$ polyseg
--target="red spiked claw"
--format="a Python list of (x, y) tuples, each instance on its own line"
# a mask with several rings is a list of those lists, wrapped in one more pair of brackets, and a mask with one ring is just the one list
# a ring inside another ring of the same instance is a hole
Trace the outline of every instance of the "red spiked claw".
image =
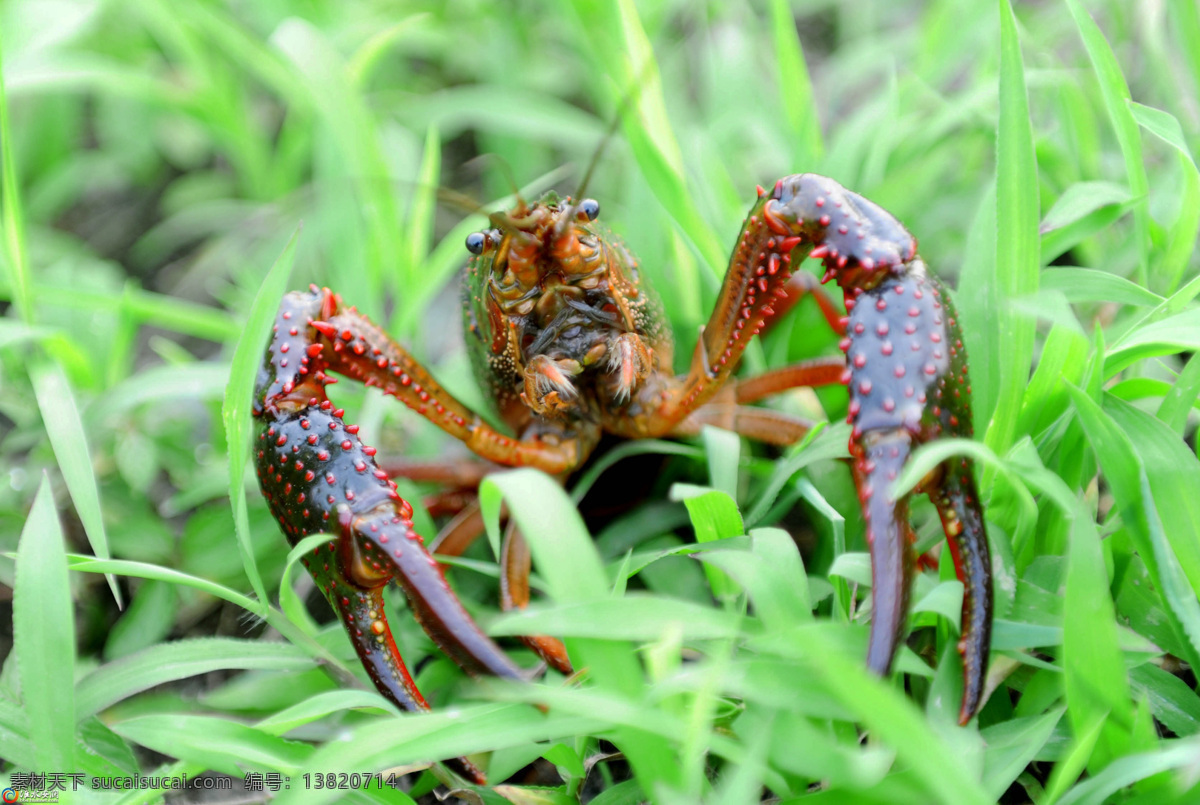
[[(972, 436), (969, 380), (966, 356), (951, 300), (943, 287), (917, 258), (902, 264), (856, 297), (850, 313), (847, 352), (855, 477), (871, 544), (875, 607), (868, 662), (873, 669), (886, 674), (903, 631), (912, 566), (906, 499), (890, 499), (890, 487), (914, 446), (944, 436)], [(989, 546), (969, 459), (950, 460), (928, 479), (924, 488), (939, 510), (964, 590), (960, 647), (964, 668), (964, 694), (959, 722), (966, 724), (982, 703), (983, 683), (989, 655), (992, 603)]]
[[(311, 320), (327, 305), (327, 293), (289, 293), (281, 304), (272, 341), (259, 374), (254, 403), (258, 431), (254, 451), (260, 485), (281, 528), (292, 544), (309, 535), (324, 532), (339, 534), (338, 540), (304, 558), (304, 563), (342, 621), (363, 664), (379, 691), (402, 710), (425, 711), (429, 706), (416, 688), (396, 647), (384, 613), (381, 589), (393, 576), (399, 581), (423, 627), (443, 650), (468, 671), (522, 679), (522, 672), (477, 626), (457, 600), (411, 523), (412, 510), (374, 460), (375, 450), (361, 443), (357, 426), (345, 424), (342, 410), (333, 408), (323, 389), (330, 382), (311, 332), (328, 335), (329, 325)], [(482, 774), (465, 759), (450, 762), (467, 777), (482, 783)]]

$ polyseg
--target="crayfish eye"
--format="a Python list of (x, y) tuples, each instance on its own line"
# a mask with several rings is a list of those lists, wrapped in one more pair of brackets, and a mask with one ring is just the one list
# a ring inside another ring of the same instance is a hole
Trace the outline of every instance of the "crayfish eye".
[(578, 206), (578, 215), (581, 220), (585, 218), (589, 221), (593, 221), (598, 217), (600, 209), (599, 202), (591, 198), (583, 199)]
[(488, 237), (486, 233), (482, 232), (475, 232), (470, 234), (466, 237), (465, 244), (469, 252), (476, 255), (481, 255), (488, 244)]

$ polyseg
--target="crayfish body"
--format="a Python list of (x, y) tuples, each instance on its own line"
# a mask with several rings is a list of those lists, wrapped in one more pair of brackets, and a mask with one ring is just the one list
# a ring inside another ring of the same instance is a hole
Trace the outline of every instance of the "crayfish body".
[[(514, 437), (495, 429), (443, 389), (397, 342), (326, 288), (288, 294), (281, 305), (256, 388), (257, 466), (262, 490), (289, 541), (325, 531), (338, 536), (304, 562), (338, 614), (379, 692), (404, 710), (427, 709), (396, 648), (383, 613), (381, 587), (397, 577), (424, 629), (468, 672), (519, 678), (523, 672), (470, 620), (412, 527), (410, 506), (324, 393), (333, 373), (382, 389), (460, 440), (483, 459), (505, 466), (531, 466), (561, 476), (582, 465), (605, 432), (633, 439), (691, 434), (714, 424), (760, 440), (786, 445), (802, 438), (812, 423), (749, 403), (789, 388), (842, 381), (850, 386), (851, 457), (872, 556), (874, 605), (867, 664), (886, 675), (903, 634), (913, 562), (906, 498), (893, 499), (889, 488), (916, 445), (945, 436), (971, 436), (970, 387), (961, 334), (949, 295), (916, 254), (916, 240), (885, 210), (823, 176), (789, 175), (759, 195), (741, 230), (717, 304), (696, 345), (687, 374), (672, 374), (673, 343), (657, 298), (642, 280), (633, 254), (598, 224), (599, 204), (549, 196), (491, 216), (491, 228), (468, 237), (469, 262), (463, 300), (467, 343), (477, 375)], [(969, 460), (949, 461), (920, 483), (939, 511), (964, 591), (961, 639), (965, 684), (960, 721), (965, 724), (981, 705), (990, 637), (992, 597), (988, 543)], [(808, 361), (745, 380), (731, 378), (749, 339), (806, 294), (814, 295), (831, 327), (842, 333), (847, 359)], [(502, 592), (506, 609), (528, 601), (529, 555), (518, 530), (509, 528), (502, 551)], [(842, 318), (811, 276), (792, 269), (806, 249), (844, 290), (848, 317)], [(571, 670), (565, 650), (554, 638), (530, 637), (530, 646), (556, 668)], [(483, 775), (463, 758), (455, 768), (479, 782)]]

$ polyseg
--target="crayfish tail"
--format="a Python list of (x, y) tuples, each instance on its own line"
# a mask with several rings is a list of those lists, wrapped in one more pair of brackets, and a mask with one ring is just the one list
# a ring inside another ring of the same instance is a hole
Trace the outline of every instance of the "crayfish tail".
[(964, 588), (961, 621), (961, 636), (957, 647), (963, 661), (964, 689), (959, 718), (960, 726), (968, 723), (982, 704), (989, 657), (993, 604), (990, 551), (982, 513), (969, 462), (964, 460), (959, 466), (946, 468), (939, 490), (930, 494), (940, 514), (954, 562), (957, 575)]
[(911, 453), (912, 437), (904, 430), (869, 432), (861, 447), (861, 456), (855, 460), (854, 468), (872, 562), (873, 611), (867, 660), (869, 668), (882, 675), (889, 673), (895, 653), (904, 633), (914, 566), (907, 496), (895, 501), (890, 495), (890, 488)]

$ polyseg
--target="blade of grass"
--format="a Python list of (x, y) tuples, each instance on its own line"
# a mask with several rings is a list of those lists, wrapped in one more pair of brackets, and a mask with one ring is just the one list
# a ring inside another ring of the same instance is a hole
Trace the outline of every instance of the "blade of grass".
[(818, 111), (811, 82), (804, 58), (802, 42), (798, 36), (794, 18), (788, 0), (770, 0), (770, 22), (777, 72), (779, 102), (794, 145), (793, 158), (797, 166), (812, 166), (824, 157), (824, 149)]
[(1200, 355), (1193, 354), (1164, 398), (1157, 412), (1157, 417), (1182, 437), (1187, 424), (1187, 420), (1190, 409), (1196, 404), (1197, 397), (1200, 393)]
[[(398, 719), (384, 719), (357, 728), (347, 737), (328, 743), (309, 758), (306, 768), (315, 772), (336, 769), (380, 770), (404, 764), (522, 745), (530, 742), (560, 739), (563, 735), (592, 734), (605, 728), (604, 719), (565, 714), (555, 710), (545, 714), (526, 704), (481, 704), (419, 714), (408, 714)], [(344, 800), (344, 793), (331, 787), (320, 790), (306, 790), (299, 785), (280, 792), (275, 801), (281, 805), (316, 805)]]
[[(60, 367), (52, 361), (41, 360), (30, 367), (30, 374), (46, 432), (52, 445), (59, 468), (86, 533), (90, 545), (97, 558), (108, 559), (110, 555), (97, 484), (85, 431), (68, 380)], [(123, 608), (122, 596), (113, 576), (109, 573), (106, 578), (117, 606)]]
[(1038, 229), (1039, 209), (1038, 176), (1021, 51), (1012, 9), (1008, 0), (1000, 0), (1000, 114), (997, 135), (997, 195), (996, 283), (999, 294), (1001, 343), (999, 389), (995, 412), (988, 426), (985, 441), (998, 455), (1004, 453), (1012, 444), (1031, 365), (1035, 322), (1021, 317), (1008, 307), (1011, 300), (1037, 291), (1040, 247)]
[[(523, 469), (488, 476), (480, 486), (480, 505), (489, 532), (497, 532), (501, 499), (505, 502), (529, 544), (538, 571), (546, 581), (552, 598), (558, 603), (582, 603), (608, 596), (608, 584), (599, 555), (574, 505), (556, 482), (540, 472)], [(567, 646), (573, 661), (578, 667), (587, 667), (598, 686), (634, 700), (642, 698), (644, 683), (642, 671), (628, 644), (618, 640), (568, 639)], [(681, 783), (678, 761), (669, 747), (649, 733), (625, 728), (614, 735), (615, 741), (625, 751), (639, 778), (649, 784), (654, 781), (677, 789)]]
[(1078, 502), (1074, 514), (1067, 559), (1064, 611), (1063, 656), (1068, 713), (1075, 735), (1083, 734), (1094, 719), (1102, 719), (1104, 723), (1086, 767), (1094, 773), (1128, 751), (1133, 720), (1128, 682), (1118, 646), (1114, 611), (1098, 532), (1091, 515), (1082, 502)]
[(1121, 401), (1109, 394), (1104, 397), (1104, 412), (1123, 430), (1145, 469), (1148, 483), (1154, 495), (1154, 506), (1162, 521), (1163, 531), (1180, 566), (1196, 595), (1200, 597), (1200, 499), (1193, 492), (1200, 488), (1200, 462), (1176, 433), (1162, 422), (1137, 408)]
[(1087, 761), (1092, 755), (1096, 743), (1104, 726), (1104, 714), (1100, 714), (1073, 735), (1069, 751), (1056, 763), (1046, 784), (1044, 802), (1048, 805), (1054, 805), (1068, 788), (1083, 772)]
[(1001, 353), (1003, 342), (1001, 338), (1001, 321), (1004, 315), (997, 275), (997, 209), (996, 196), (997, 180), (992, 180), (975, 210), (968, 233), (959, 287), (971, 291), (954, 296), (959, 311), (964, 340), (969, 357), (973, 392), (972, 396), (976, 431), (982, 432), (992, 418), (1000, 391)]
[(39, 769), (74, 769), (76, 706), (73, 681), (75, 662), (75, 629), (63, 535), (49, 480), (44, 475), (18, 544), (13, 585), (13, 650), (20, 679), (22, 703), (29, 722), (29, 735)]
[(1164, 742), (1156, 750), (1126, 757), (1115, 762), (1101, 772), (1078, 784), (1058, 800), (1059, 805), (1101, 805), (1106, 802), (1117, 792), (1153, 775), (1174, 769), (1195, 767), (1196, 759), (1200, 754), (1200, 740), (1194, 739)]
[[(746, 531), (734, 498), (719, 489), (708, 489), (680, 484), (674, 484), (669, 497), (673, 500), (682, 500), (688, 511), (698, 544), (743, 535)], [(732, 604), (741, 591), (737, 584), (719, 569), (705, 564), (705, 572), (714, 596), (728, 606)]]
[(1133, 117), (1139, 125), (1176, 149), (1184, 179), (1184, 185), (1179, 201), (1179, 212), (1174, 223), (1169, 227), (1166, 253), (1163, 258), (1161, 271), (1165, 279), (1165, 293), (1172, 294), (1181, 281), (1196, 244), (1197, 233), (1200, 229), (1200, 174), (1186, 142), (1182, 129), (1177, 119), (1167, 112), (1142, 105), (1127, 99), (1126, 103)]
[(298, 647), (279, 642), (267, 642), (225, 638), (204, 638), (169, 642), (153, 646), (104, 665), (85, 677), (73, 688), (79, 719), (96, 714), (121, 701), (158, 685), (220, 670), (271, 670), (302, 671), (314, 668), (315, 660)]
[(232, 775), (245, 774), (244, 767), (274, 771), (295, 775), (315, 750), (310, 745), (279, 738), (234, 721), (218, 717), (173, 713), (143, 715), (113, 723), (113, 730), (126, 739), (165, 755), (202, 764), (206, 767)]
[(1185, 650), (1185, 658), (1192, 664), (1200, 663), (1200, 604), (1165, 534), (1144, 467), (1131, 442), (1130, 437), (1087, 393), (1069, 385), (1069, 390), (1082, 424), (1116, 500), (1116, 508), (1150, 574), (1151, 579), (1164, 601), (1166, 614)]
[[(1110, 350), (1104, 362), (1104, 378), (1109, 379), (1122, 370), (1145, 358), (1200, 349), (1200, 309), (1192, 309), (1153, 322), (1153, 311), (1142, 320), (1151, 322), (1132, 327)], [(1164, 305), (1170, 305), (1170, 298)]]
[(19, 178), (16, 167), (14, 142), (10, 123), (2, 54), (0, 54), (0, 169), (3, 175), (0, 187), (0, 200), (3, 206), (4, 241), (12, 301), (20, 318), (31, 325), (34, 320), (30, 272), (24, 220), (24, 209), (21, 198)]
[(270, 330), (270, 323), (288, 282), (300, 233), (298, 228), (266, 276), (255, 297), (244, 328), (235, 348), (222, 409), (222, 414), (229, 454), (230, 498), (234, 511), (237, 538), (246, 572), (260, 604), (260, 616), (265, 614), (268, 600), (263, 582), (258, 571), (251, 540), (244, 480), (245, 467), (250, 455), (250, 409), (253, 387)]
[[(433, 233), (433, 217), (435, 212), (441, 162), (441, 141), (436, 125), (431, 124), (426, 133), (422, 159), (414, 187), (404, 228), (402, 259), (397, 269), (393, 287), (396, 299), (406, 299), (406, 289), (422, 285), (419, 274), (430, 248), (430, 243)], [(399, 318), (399, 312), (393, 318)]]
[(1142, 147), (1137, 125), (1127, 104), (1131, 96), (1119, 64), (1106, 38), (1090, 15), (1082, 8), (1077, 0), (1067, 0), (1067, 5), (1074, 19), (1096, 75), (1107, 110), (1123, 155), (1131, 194), (1136, 203), (1133, 209), (1138, 256), (1138, 284), (1148, 286), (1148, 258), (1151, 247), (1149, 210), (1147, 203), (1149, 184), (1143, 160)]
[[(256, 600), (207, 579), (189, 575), (172, 569), (150, 564), (120, 560), (101, 560), (73, 555), (69, 557), (71, 569), (86, 572), (111, 573), (164, 581), (196, 589), (232, 603), (253, 614), (258, 614), (261, 608)], [(343, 684), (353, 684), (354, 677), (346, 665), (306, 631), (304, 620), (299, 627), (280, 611), (268, 606), (266, 610), (265, 621), (290, 641), (318, 660)]]

